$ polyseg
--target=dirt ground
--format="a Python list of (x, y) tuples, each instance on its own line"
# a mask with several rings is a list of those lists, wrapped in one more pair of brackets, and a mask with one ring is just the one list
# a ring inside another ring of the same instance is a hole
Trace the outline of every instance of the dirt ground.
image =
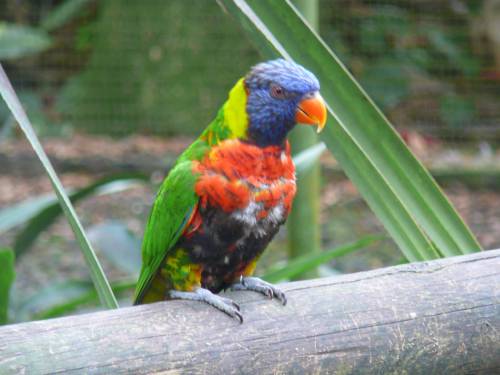
[[(102, 137), (77, 135), (67, 139), (45, 139), (43, 144), (67, 189), (83, 187), (100, 177), (114, 173), (139, 170), (148, 173), (154, 182), (161, 181), (168, 166), (191, 141), (187, 138), (164, 139), (142, 136), (134, 136), (120, 140)], [(55, 281), (89, 278), (83, 259), (75, 244), (71, 231), (64, 219), (60, 219), (43, 233), (30, 251), (19, 260), (14, 294), (25, 297), (35, 293), (41, 287)], [(383, 228), (361, 199), (356, 189), (348, 180), (341, 178), (329, 178), (328, 170), (336, 167), (335, 160), (326, 154), (322, 158), (325, 174), (321, 197), (322, 205), (323, 247), (327, 249), (371, 233), (384, 233)], [(21, 139), (0, 144), (0, 209), (39, 195), (51, 192), (51, 186), (28, 144)], [(128, 229), (140, 238), (155, 192), (151, 184), (143, 184), (119, 193), (89, 197), (75, 206), (85, 228), (110, 220), (118, 220), (125, 223)], [(444, 187), (445, 192), (485, 249), (500, 248), (500, 192), (493, 189), (471, 188), (455, 180)], [(395, 264), (401, 261), (401, 255), (389, 238), (370, 248), (335, 261), (335, 269), (344, 272), (352, 272)], [(441, 145), (427, 145), (412, 145), (416, 153), (421, 155), (427, 165), (441, 164), (446, 157), (455, 165), (460, 161), (457, 153)], [(275, 251), (268, 251), (261, 263), (265, 265), (285, 259), (286, 236), (281, 232), (272, 247)], [(19, 228), (0, 235), (0, 246), (11, 246)], [(462, 164), (474, 163), (476, 159), (484, 156), (479, 149), (462, 157)], [(104, 260), (105, 271), (115, 280), (125, 275)]]

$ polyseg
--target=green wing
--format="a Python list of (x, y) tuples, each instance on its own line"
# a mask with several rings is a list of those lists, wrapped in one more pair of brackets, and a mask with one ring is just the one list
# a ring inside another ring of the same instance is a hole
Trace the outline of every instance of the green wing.
[[(194, 188), (197, 177), (192, 173), (192, 161), (202, 159), (213, 145), (225, 139), (239, 135), (247, 123), (245, 108), (246, 95), (242, 78), (231, 91), (229, 99), (226, 103), (218, 112), (216, 117), (199, 138), (189, 146), (179, 158), (175, 167), (171, 171), (161, 186), (151, 212), (144, 236), (142, 247), (142, 268), (136, 288), (134, 299), (134, 304), (141, 303), (162, 262), (167, 254), (176, 243), (185, 229), (198, 201)], [(235, 125), (231, 128), (227, 123), (225, 113), (226, 108), (230, 109), (230, 117)]]
[(198, 201), (194, 188), (196, 177), (192, 171), (192, 162), (186, 157), (182, 157), (169, 174), (162, 184), (155, 200), (144, 235), (142, 247), (142, 267), (136, 288), (134, 299), (134, 305), (141, 302), (165, 256), (175, 244), (184, 230)]

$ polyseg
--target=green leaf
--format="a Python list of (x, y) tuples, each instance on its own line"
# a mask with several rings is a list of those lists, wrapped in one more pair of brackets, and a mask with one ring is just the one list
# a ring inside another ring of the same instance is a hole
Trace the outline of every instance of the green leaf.
[(3, 22), (0, 22), (0, 60), (14, 59), (29, 56), (43, 51), (52, 45), (51, 37), (43, 31), (31, 27), (11, 24)]
[(99, 252), (107, 258), (112, 264), (135, 278), (139, 276), (141, 265), (141, 240), (128, 230), (124, 223), (116, 220), (109, 220), (88, 228), (88, 236), (91, 242)]
[[(17, 93), (20, 100), (23, 103), (25, 110), (29, 117), (33, 125), (37, 131), (48, 129), (48, 125), (50, 121), (47, 117), (46, 113), (46, 109), (44, 107), (42, 97), (39, 93), (37, 93), (32, 89), (25, 89), (21, 90)], [(5, 112), (9, 117), (9, 118), (13, 119), (6, 105), (2, 101), (0, 104), (0, 119)], [(15, 121), (12, 121), (14, 124), (15, 126)]]
[(44, 168), (49, 178), (69, 223), (80, 246), (90, 272), (93, 281), (102, 303), (109, 308), (117, 308), (118, 304), (100, 264), (85, 234), (82, 226), (66, 193), (45, 152), (42, 147), (24, 110), (2, 66), (0, 64), (0, 92), (7, 105), (19, 124)]
[(43, 19), (40, 24), (41, 28), (47, 31), (51, 31), (58, 28), (62, 26), (73, 19), (77, 16), (80, 15), (84, 7), (93, 0), (66, 0), (49, 12)]
[(0, 212), (0, 234), (1, 234), (29, 220), (39, 213), (43, 209), (57, 201), (57, 200), (53, 194), (45, 194), (43, 195), (25, 200), (19, 203), (3, 209)]
[(17, 322), (31, 320), (43, 311), (50, 310), (55, 306), (70, 305), (66, 311), (72, 311), (78, 304), (73, 301), (80, 300), (81, 296), (95, 290), (90, 280), (66, 280), (63, 282), (52, 283), (45, 287), (26, 297), (16, 305), (15, 312)]
[[(63, 213), (61, 206), (57, 200), (56, 200), (32, 217), (27, 226), (22, 231), (17, 234), (14, 245), (14, 250), (18, 258), (26, 252), (41, 233), (54, 223), (57, 218)], [(119, 191), (134, 185), (138, 182), (146, 181), (149, 178), (145, 175), (140, 173), (127, 173), (108, 176), (98, 180), (93, 183), (70, 194), (69, 199), (73, 204), (89, 196), (98, 194)]]
[(15, 277), (14, 258), (14, 252), (10, 249), (0, 249), (0, 269), (2, 270), (0, 273), (0, 325), (7, 323), (9, 303), (10, 288)]
[(305, 255), (291, 260), (282, 268), (270, 271), (263, 276), (266, 281), (274, 283), (285, 280), (289, 280), (295, 276), (306, 272), (330, 261), (333, 259), (364, 248), (385, 237), (378, 235), (371, 235), (354, 242), (337, 247), (333, 249), (312, 254)]
[[(91, 281), (87, 280), (67, 280), (63, 282), (52, 283), (33, 294), (29, 296), (23, 301), (19, 303), (16, 312), (16, 321), (38, 320), (56, 317), (68, 314), (85, 305), (98, 302), (99, 298)], [(133, 290), (136, 279), (116, 282), (111, 284), (112, 290), (116, 295), (128, 290)]]
[[(47, 228), (53, 221), (52, 219), (45, 223), (40, 219), (35, 219), (39, 214), (40, 216), (45, 209), (53, 211), (54, 218), (63, 213), (56, 197), (54, 194), (45, 194), (40, 196), (28, 199), (6, 208), (0, 210), (0, 234), (1, 234), (19, 225), (27, 222), (31, 220), (40, 222), (36, 227), (39, 233)], [(147, 181), (147, 176), (140, 173), (131, 173), (109, 176), (98, 180), (88, 186), (76, 191), (70, 191), (69, 198), (74, 203), (90, 195), (99, 195), (110, 194), (124, 190), (133, 187), (139, 182)], [(23, 248), (20, 253), (24, 252)]]
[(333, 53), (307, 25), (288, 1), (228, 0), (219, 0), (226, 10), (238, 19), (265, 57), (272, 58), (279, 55), (296, 61), (314, 72), (322, 85), (322, 94), (326, 101), (330, 116), (328, 123), (322, 134), (322, 139), (394, 239), (409, 261), (437, 258), (440, 254), (448, 256), (478, 251), (481, 247), (429, 174), (410, 152), (388, 121)]
[(306, 149), (301, 151), (295, 155), (294, 155), (293, 159), (296, 169), (297, 175), (305, 172), (311, 168), (319, 158), (323, 152), (326, 148), (325, 143), (319, 143)]

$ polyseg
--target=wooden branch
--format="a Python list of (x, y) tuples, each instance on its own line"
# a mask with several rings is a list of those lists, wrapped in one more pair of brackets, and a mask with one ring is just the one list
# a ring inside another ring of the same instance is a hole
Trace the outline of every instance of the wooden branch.
[(225, 374), (238, 373), (264, 374), (305, 373), (372, 374), (500, 374), (500, 249), (437, 261), (413, 264), (330, 278), (284, 284), (289, 303), (286, 307), (250, 292), (231, 292), (230, 297), (240, 303), (245, 320), (242, 325), (203, 303), (173, 301), (103, 312), (8, 326), (0, 328), (0, 374), (42, 374), (49, 373), (93, 374), (124, 373), (142, 374), (151, 373)]

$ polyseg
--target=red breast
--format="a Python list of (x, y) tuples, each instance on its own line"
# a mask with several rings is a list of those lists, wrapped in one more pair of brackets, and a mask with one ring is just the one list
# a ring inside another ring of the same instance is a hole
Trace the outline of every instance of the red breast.
[(199, 162), (194, 163), (193, 172), (201, 174), (195, 186), (195, 192), (200, 196), (202, 206), (208, 204), (221, 208), (227, 212), (245, 208), (251, 201), (262, 202), (265, 208), (270, 208), (281, 202), (285, 205), (285, 210), (289, 211), (295, 192), (295, 168), (290, 153), (290, 147), (287, 141), (284, 148), (277, 146), (270, 146), (263, 148), (236, 140), (226, 140), (214, 148)]

